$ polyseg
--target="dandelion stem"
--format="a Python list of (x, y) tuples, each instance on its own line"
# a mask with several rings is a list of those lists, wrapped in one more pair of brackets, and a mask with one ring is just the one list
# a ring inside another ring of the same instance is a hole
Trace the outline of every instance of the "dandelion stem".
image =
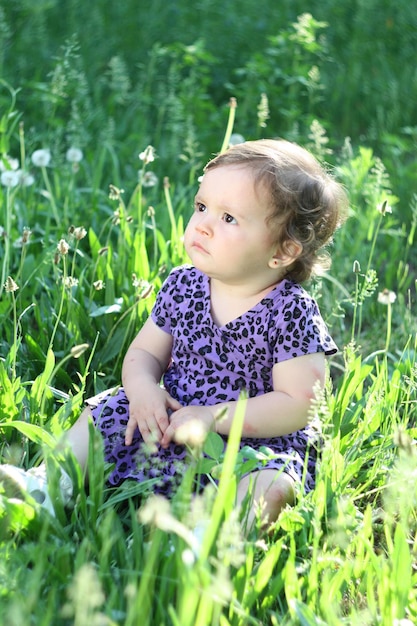
[(355, 337), (355, 332), (356, 322), (358, 303), (358, 292), (359, 286), (358, 273), (356, 273), (355, 276), (355, 296), (353, 306), (353, 317), (352, 324), (351, 341), (354, 341)]
[(46, 188), (48, 192), (49, 197), (51, 204), (53, 214), (56, 224), (59, 225), (59, 215), (57, 207), (52, 189), (47, 171), (46, 166), (42, 166), (41, 168)]
[(392, 317), (392, 306), (390, 301), (388, 301), (387, 306), (387, 331), (386, 335), (385, 352), (388, 353), (390, 342), (391, 337)]
[(143, 177), (145, 170), (145, 164), (142, 169), (140, 174), (141, 178), (135, 189), (132, 197), (136, 195), (137, 216), (138, 224), (138, 228), (142, 230), (142, 222), (143, 218), (142, 211), (142, 185), (141, 181)]
[[(375, 249), (376, 243), (377, 238), (381, 227), (382, 220), (384, 216), (381, 212), (372, 240), (371, 248), (368, 259), (367, 268), (365, 274), (367, 276), (371, 267), (371, 265)], [(361, 332), (362, 322), (362, 307), (359, 312), (358, 331), (358, 338)]]
[(376, 228), (374, 232), (374, 234), (371, 245), (371, 249), (369, 254), (367, 268), (365, 274), (367, 274), (371, 267), (371, 263), (373, 258), (373, 255), (375, 250), (376, 242), (381, 226), (384, 215), (381, 213), (379, 217), (378, 223)]
[(67, 274), (66, 257), (64, 256), (62, 257), (63, 263), (63, 268), (62, 285), (60, 301), (58, 313), (56, 319), (50, 340), (47, 353), (51, 350), (53, 352), (53, 345), (58, 327), (62, 314), (65, 295), (65, 286)]
[(236, 99), (234, 97), (230, 98), (229, 107), (230, 107), (229, 112), (228, 122), (222, 146), (220, 152), (222, 153), (226, 151), (229, 146), (230, 140), (233, 130), (237, 105)]
[(13, 339), (14, 343), (13, 348), (13, 352), (11, 368), (12, 379), (15, 380), (16, 378), (16, 365), (18, 345), (18, 334), (17, 323), (16, 300), (14, 292), (12, 292), (13, 312), (13, 326), (14, 332)]
[(12, 200), (12, 192), (10, 187), (8, 186), (6, 196), (6, 218), (4, 238), (4, 256), (2, 266), (2, 270), (0, 288), (0, 297), (1, 297), (4, 287), (9, 268), (10, 262), (10, 248), (11, 222)]
[(172, 203), (169, 188), (170, 190), (170, 185), (168, 177), (164, 177), (164, 193), (168, 211), (171, 227), (171, 242), (175, 242), (175, 246), (177, 243), (178, 235), (177, 231), (177, 227)]

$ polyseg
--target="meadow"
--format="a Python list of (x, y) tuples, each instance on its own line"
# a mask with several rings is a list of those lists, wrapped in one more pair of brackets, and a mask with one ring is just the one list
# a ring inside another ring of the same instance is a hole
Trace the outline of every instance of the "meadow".
[[(57, 460), (51, 452), (60, 436), (76, 420), (86, 397), (119, 383), (123, 353), (151, 310), (158, 289), (171, 268), (187, 261), (181, 240), (204, 164), (238, 135), (248, 139), (279, 136), (301, 143), (324, 161), (349, 191), (349, 217), (331, 244), (331, 271), (305, 287), (313, 293), (341, 351), (329, 360), (328, 385), (311, 410), (323, 423), (323, 445), (315, 489), (283, 512), (269, 537), (255, 531), (245, 536), (233, 504), (237, 478), (249, 468), (236, 453), (244, 408), (237, 414), (226, 455), (212, 432), (202, 448), (189, 444), (190, 469), (172, 502), (152, 496), (152, 482), (109, 489), (99, 438), (92, 430), (87, 487), (75, 462), (71, 470), (76, 489), (71, 507), (58, 506), (56, 518), (24, 501), (0, 496), (0, 621), (11, 626), (157, 625), (410, 626), (417, 623), (417, 480), (416, 417), (417, 365), (416, 254), (417, 196), (415, 184), (417, 134), (412, 104), (417, 85), (409, 60), (416, 51), (415, 18), (409, 3), (399, 2), (395, 12), (372, 1), (358, 8), (354, 3), (283, 1), (278, 12), (267, 1), (231, 3), (227, 16), (220, 2), (200, 2), (192, 11), (186, 2), (142, 2), (140, 20), (133, 0), (110, 7), (102, 0), (91, 3), (46, 1), (36, 4), (21, 0), (0, 7), (0, 325), (0, 461), (29, 468), (46, 459), (57, 492)], [(212, 472), (220, 479), (197, 498), (191, 498), (192, 481), (197, 472)], [(210, 520), (198, 546), (191, 530), (200, 519)]]

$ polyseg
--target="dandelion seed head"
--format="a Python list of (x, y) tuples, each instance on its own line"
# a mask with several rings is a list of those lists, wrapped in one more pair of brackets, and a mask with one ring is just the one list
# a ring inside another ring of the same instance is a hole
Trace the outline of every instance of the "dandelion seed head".
[(8, 155), (3, 155), (3, 156), (0, 160), (0, 172), (8, 171), (13, 170), (18, 170), (19, 166), (19, 162), (18, 159), (11, 157)]
[(378, 302), (382, 304), (387, 305), (393, 304), (396, 300), (397, 296), (396, 296), (395, 292), (391, 291), (386, 288), (383, 291), (378, 293)]
[(19, 182), (23, 187), (27, 187), (31, 186), (34, 182), (35, 180), (33, 175), (23, 170), (19, 170), (18, 175), (19, 173)]
[(83, 154), (82, 150), (76, 147), (71, 147), (67, 150), (66, 154), (66, 158), (68, 162), (73, 163), (77, 163), (81, 162), (83, 158)]
[(10, 188), (16, 187), (19, 183), (20, 182), (19, 175), (18, 171), (10, 170), (6, 170), (1, 173), (0, 179), (3, 186)]
[(151, 171), (147, 171), (143, 172), (144, 171), (140, 170), (138, 172), (138, 180), (141, 185), (148, 188), (151, 187), (156, 186), (158, 182), (158, 178), (155, 173)]
[(51, 153), (49, 149), (39, 149), (34, 151), (31, 157), (32, 163), (37, 167), (44, 167), (48, 166), (51, 160)]
[(240, 144), (245, 142), (245, 140), (244, 136), (238, 133), (232, 133), (229, 140), (229, 147)]

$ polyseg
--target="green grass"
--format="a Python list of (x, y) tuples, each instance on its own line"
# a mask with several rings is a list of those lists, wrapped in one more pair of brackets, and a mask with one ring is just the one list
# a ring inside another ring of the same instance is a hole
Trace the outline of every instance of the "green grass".
[[(273, 116), (290, 121), (280, 134), (296, 139), (330, 162), (351, 198), (350, 217), (331, 245), (332, 270), (309, 286), (341, 350), (329, 363), (329, 387), (313, 408), (323, 423), (324, 442), (315, 490), (282, 513), (272, 535), (261, 540), (256, 532), (245, 538), (233, 507), (236, 479), (246, 469), (233, 447), (239, 436), (239, 418), (225, 459), (213, 434), (204, 446), (210, 458), (202, 464), (199, 450), (191, 450), (190, 470), (172, 502), (152, 500), (152, 482), (109, 490), (105, 481), (107, 471), (98, 437), (93, 431), (89, 462), (90, 487), (86, 489), (76, 463), (70, 468), (76, 487), (72, 509), (59, 508), (56, 519), (37, 513), (31, 505), (0, 497), (0, 619), (9, 625), (166, 624), (175, 626), (216, 625), (406, 625), (417, 622), (416, 530), (417, 466), (416, 434), (417, 344), (415, 228), (417, 221), (417, 202), (405, 162), (401, 184), (372, 145), (334, 139), (332, 124), (314, 122), (303, 91), (304, 63), (324, 50), (301, 48), (285, 79), (298, 78)], [(47, 88), (27, 84), (34, 118), (21, 112), (17, 87), (2, 85), (0, 151), (18, 160), (20, 168), (33, 176), (32, 185), (0, 186), (0, 442), (0, 460), (29, 468), (46, 456), (52, 477), (58, 477), (51, 450), (55, 441), (76, 419), (87, 396), (119, 383), (123, 353), (152, 308), (156, 293), (171, 267), (186, 261), (181, 239), (204, 162), (222, 146), (230, 110), (227, 99), (218, 107), (209, 97), (210, 77), (216, 64), (202, 44), (192, 51), (179, 44), (168, 50), (156, 47), (149, 54), (156, 77), (163, 66), (169, 68), (165, 81), (143, 83), (140, 103), (156, 128), (152, 137), (135, 104), (123, 105), (123, 67), (114, 65), (115, 86), (104, 99), (100, 84), (90, 89), (71, 45), (55, 63)], [(253, 56), (239, 79), (247, 89), (238, 102), (234, 130), (247, 129), (249, 138), (274, 134), (272, 126), (257, 127), (258, 89), (277, 55), (291, 55), (291, 27), (271, 42), (266, 57)], [(190, 487), (194, 474), (211, 466), (221, 473), (220, 483), (192, 501)], [(199, 519), (210, 519), (199, 556), (194, 553), (191, 529)], [(37, 148), (50, 148), (52, 160), (45, 168), (33, 165), (31, 155)], [(84, 149), (80, 163), (68, 162), (65, 153), (71, 146)], [(152, 142), (158, 158), (148, 162), (137, 158)], [(385, 289), (396, 294), (395, 301), (379, 301)], [(300, 123), (297, 137), (289, 114), (298, 116)], [(68, 95), (55, 91), (64, 79)], [(128, 117), (119, 123), (118, 106)], [(41, 33), (41, 12), (34, 19)], [(151, 107), (153, 97), (164, 106)]]

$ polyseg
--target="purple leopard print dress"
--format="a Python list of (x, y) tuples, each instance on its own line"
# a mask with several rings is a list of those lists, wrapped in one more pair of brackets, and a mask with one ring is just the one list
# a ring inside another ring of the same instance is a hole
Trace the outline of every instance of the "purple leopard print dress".
[[(275, 363), (310, 353), (323, 352), (327, 355), (335, 354), (337, 349), (327, 330), (316, 303), (300, 285), (285, 279), (273, 288), (257, 305), (235, 320), (221, 327), (215, 326), (210, 313), (210, 282), (208, 277), (195, 268), (187, 265), (174, 269), (164, 283), (159, 293), (151, 315), (154, 322), (162, 329), (173, 336), (172, 360), (162, 382), (169, 393), (183, 405), (209, 405), (236, 400), (243, 389), (252, 397), (272, 391), (272, 368)], [(102, 394), (89, 400), (95, 424), (103, 436), (106, 461), (115, 465), (109, 477), (109, 484), (116, 486), (128, 479), (142, 482), (152, 478), (153, 492), (170, 495), (182, 478), (187, 457), (187, 449), (175, 443), (152, 454), (137, 429), (132, 446), (124, 446), (124, 433), (129, 413), (129, 402), (121, 387), (115, 392)], [(256, 450), (268, 448), (268, 460), (259, 462), (259, 469), (265, 467), (284, 471), (308, 492), (314, 487), (316, 449), (319, 438), (317, 428), (311, 425), (290, 435), (265, 439), (241, 438), (241, 449), (248, 446)]]

